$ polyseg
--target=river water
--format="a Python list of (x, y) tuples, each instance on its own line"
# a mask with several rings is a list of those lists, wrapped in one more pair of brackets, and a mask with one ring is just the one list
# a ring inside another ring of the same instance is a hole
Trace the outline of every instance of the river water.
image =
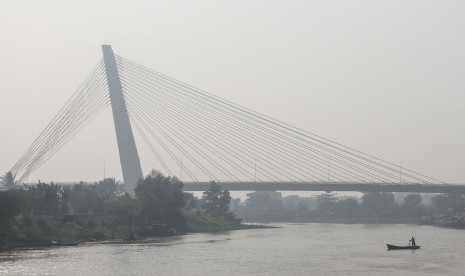
[[(232, 231), (215, 234), (192, 234), (176, 237), (164, 238), (148, 243), (118, 244), (81, 244), (76, 247), (44, 248), (0, 253), (0, 275), (241, 275), (465, 275), (465, 234), (463, 230), (446, 229), (427, 226), (403, 225), (324, 224), (281, 224), (282, 228)], [(413, 234), (418, 244), (423, 247), (419, 250), (387, 251), (385, 243), (405, 245)]]

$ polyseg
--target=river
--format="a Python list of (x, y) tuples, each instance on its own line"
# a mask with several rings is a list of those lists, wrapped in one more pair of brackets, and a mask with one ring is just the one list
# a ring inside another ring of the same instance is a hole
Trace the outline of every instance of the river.
[[(461, 230), (447, 229), (428, 226), (404, 225), (325, 224), (281, 224), (282, 228), (232, 231), (214, 234), (192, 234), (176, 237), (162, 238), (149, 243), (113, 244), (84, 243), (76, 247), (45, 248), (13, 251), (0, 253), (0, 275), (241, 275), (465, 275), (465, 232)], [(385, 243), (405, 245), (412, 234), (416, 239), (418, 244), (423, 247), (419, 250), (387, 251)]]

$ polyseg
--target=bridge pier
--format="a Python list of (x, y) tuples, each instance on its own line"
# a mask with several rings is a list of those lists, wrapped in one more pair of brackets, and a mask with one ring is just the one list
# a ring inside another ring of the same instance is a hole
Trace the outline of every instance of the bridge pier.
[(111, 45), (102, 45), (106, 74), (114, 122), (122, 171), (126, 191), (132, 195), (134, 195), (134, 190), (137, 184), (138, 180), (143, 178), (143, 176), (139, 158), (132, 130), (127, 111), (121, 83), (114, 55), (112, 50)]

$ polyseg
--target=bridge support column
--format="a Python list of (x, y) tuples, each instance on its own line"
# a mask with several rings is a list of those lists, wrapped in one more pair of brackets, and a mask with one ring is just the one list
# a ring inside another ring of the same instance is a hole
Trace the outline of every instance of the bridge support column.
[(132, 195), (139, 179), (143, 178), (143, 176), (140, 161), (135, 143), (132, 130), (127, 111), (121, 83), (114, 55), (112, 50), (111, 45), (102, 45), (105, 66), (110, 98), (112, 109), (121, 165), (124, 183), (126, 188), (126, 191)]

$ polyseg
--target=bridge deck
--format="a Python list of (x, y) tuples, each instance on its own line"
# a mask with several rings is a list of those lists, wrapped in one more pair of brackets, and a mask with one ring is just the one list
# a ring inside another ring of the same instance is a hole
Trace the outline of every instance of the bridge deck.
[[(399, 192), (422, 193), (452, 193), (465, 194), (465, 185), (459, 184), (412, 184), (390, 183), (345, 183), (309, 182), (218, 182), (223, 188), (232, 191), (345, 191), (368, 192)], [(184, 191), (206, 191), (210, 185), (210, 182), (184, 182)]]

